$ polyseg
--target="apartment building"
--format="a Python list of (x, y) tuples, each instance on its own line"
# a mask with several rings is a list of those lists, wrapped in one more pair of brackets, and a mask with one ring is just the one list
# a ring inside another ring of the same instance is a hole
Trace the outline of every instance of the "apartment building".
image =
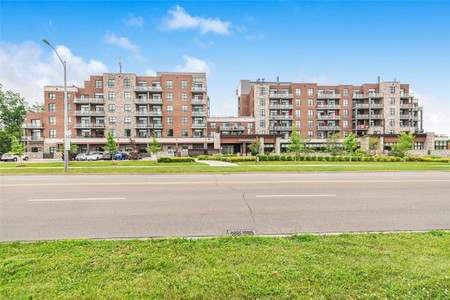
[[(209, 144), (213, 147), (213, 140), (207, 137), (206, 119), (209, 114), (209, 99), (207, 93), (206, 73), (182, 73), (158, 72), (156, 76), (140, 76), (130, 73), (106, 73), (100, 76), (92, 76), (85, 82), (83, 87), (67, 87), (68, 105), (68, 119), (71, 142), (79, 147), (80, 152), (100, 151), (105, 146), (107, 133), (111, 132), (118, 144), (120, 151), (131, 151), (131, 145), (135, 145), (138, 151), (144, 152), (154, 135), (163, 146), (163, 151), (174, 150), (202, 149)], [(27, 114), (27, 122), (24, 126), (25, 134), (23, 139), (27, 144), (30, 152), (38, 157), (44, 153), (55, 153), (62, 147), (64, 136), (64, 88), (60, 86), (45, 86), (44, 91), (45, 112)]]

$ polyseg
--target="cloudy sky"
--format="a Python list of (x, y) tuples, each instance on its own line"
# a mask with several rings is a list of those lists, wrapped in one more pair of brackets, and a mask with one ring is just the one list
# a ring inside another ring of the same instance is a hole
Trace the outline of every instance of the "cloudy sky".
[(69, 84), (80, 85), (91, 75), (118, 71), (118, 57), (122, 57), (123, 72), (152, 75), (157, 71), (198, 71), (207, 72), (212, 115), (236, 115), (236, 101), (235, 90), (240, 79), (265, 79), (300, 82), (317, 82), (322, 85), (375, 83), (378, 75), (384, 80), (398, 80), (409, 84), (424, 107), (426, 131), (450, 134), (450, 24), (450, 1), (202, 1), (173, 2), (169, 1), (2, 1), (0, 7), (0, 81), (4, 89), (10, 89), (20, 93), (29, 102), (43, 102), (43, 85), (63, 85), (61, 64), (42, 39), (50, 41), (67, 62)]

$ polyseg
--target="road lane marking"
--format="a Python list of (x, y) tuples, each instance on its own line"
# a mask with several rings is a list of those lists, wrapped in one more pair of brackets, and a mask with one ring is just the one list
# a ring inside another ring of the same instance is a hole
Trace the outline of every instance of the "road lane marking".
[(313, 183), (445, 183), (450, 182), (450, 179), (434, 179), (426, 180), (428, 179), (392, 180), (385, 179), (387, 180), (289, 180), (267, 181), (263, 180), (259, 181), (189, 181), (181, 182), (177, 181), (143, 182), (92, 182), (76, 183), (72, 182), (64, 183), (35, 183), (13, 184), (0, 184), (0, 187), (14, 187), (37, 186), (94, 186), (125, 185), (213, 185), (236, 184), (290, 184)]
[(312, 194), (310, 195), (255, 195), (255, 197), (260, 198), (264, 198), (281, 197), (333, 197), (337, 195), (333, 194)]
[(101, 201), (120, 200), (124, 200), (127, 198), (61, 198), (57, 199), (32, 199), (27, 201), (32, 202), (49, 202), (68, 201)]

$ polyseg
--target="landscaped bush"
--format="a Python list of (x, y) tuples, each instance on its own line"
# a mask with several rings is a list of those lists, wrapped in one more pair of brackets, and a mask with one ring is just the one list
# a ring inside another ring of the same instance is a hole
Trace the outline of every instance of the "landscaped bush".
[(286, 156), (282, 155), (284, 156), (280, 156), (280, 160), (282, 161), (286, 161), (287, 160), (287, 156)]
[(245, 157), (230, 157), (226, 158), (226, 161), (231, 162), (254, 162), (256, 161), (256, 157), (252, 156), (247, 156)]
[(261, 161), (268, 161), (268, 156), (263, 154), (260, 154), (256, 156), (260, 158), (258, 159)]
[(330, 157), (328, 156), (326, 156), (324, 157), (325, 161), (330, 161)]
[(323, 159), (323, 156), (318, 156), (317, 159), (319, 161), (323, 161), (324, 157)]
[(183, 162), (195, 162), (195, 158), (191, 157), (159, 157), (158, 159), (158, 163), (166, 163)]
[(338, 161), (343, 161), (344, 159), (344, 157), (340, 156), (338, 157), (337, 158)]
[(286, 160), (289, 161), (294, 161), (294, 157), (290, 155), (288, 156), (286, 156)]
[(276, 161), (280, 161), (280, 155), (274, 155), (274, 160)]
[(356, 155), (354, 156), (361, 156), (359, 157), (365, 156), (369, 156), (371, 155), (367, 152), (361, 149), (357, 149), (354, 154)]
[(200, 155), (196, 158), (199, 160), (208, 160), (209, 158), (209, 156), (205, 155)]

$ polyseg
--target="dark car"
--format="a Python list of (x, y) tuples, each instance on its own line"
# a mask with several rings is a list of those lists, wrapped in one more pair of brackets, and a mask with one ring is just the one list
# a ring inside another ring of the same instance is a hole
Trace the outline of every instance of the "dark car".
[(124, 160), (128, 159), (128, 154), (124, 153), (118, 153), (114, 156), (114, 160)]
[(103, 156), (103, 160), (112, 160), (114, 156), (112, 153), (104, 153)]

